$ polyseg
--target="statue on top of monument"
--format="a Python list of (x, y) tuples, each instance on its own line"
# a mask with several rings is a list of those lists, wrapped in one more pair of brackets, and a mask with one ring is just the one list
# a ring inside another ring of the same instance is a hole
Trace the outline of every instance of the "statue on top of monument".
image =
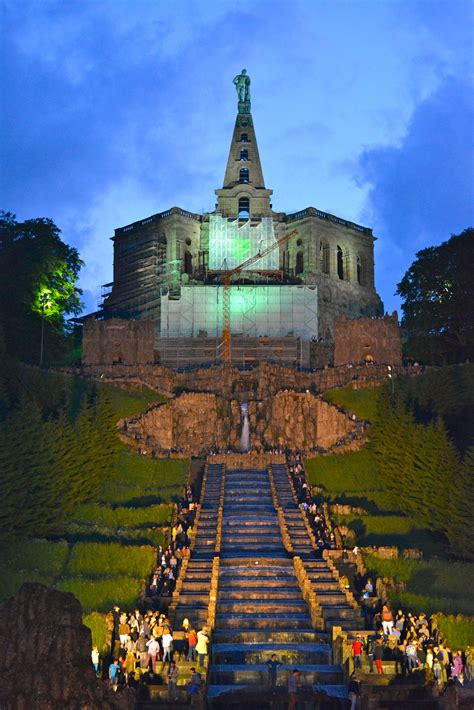
[(238, 95), (239, 103), (247, 102), (250, 103), (250, 78), (247, 74), (246, 69), (243, 69), (241, 74), (237, 75), (233, 80)]

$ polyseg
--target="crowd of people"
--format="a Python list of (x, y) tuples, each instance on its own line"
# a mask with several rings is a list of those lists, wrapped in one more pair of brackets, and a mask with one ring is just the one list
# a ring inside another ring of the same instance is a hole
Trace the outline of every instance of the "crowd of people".
[(335, 531), (330, 520), (326, 514), (323, 506), (317, 495), (315, 490), (311, 488), (306, 479), (303, 462), (303, 458), (299, 453), (288, 457), (288, 466), (298, 501), (300, 507), (306, 516), (309, 523), (313, 531), (318, 549), (321, 553), (325, 549), (336, 549), (337, 545)]
[(157, 611), (149, 611), (142, 614), (137, 608), (131, 614), (121, 610), (116, 606), (113, 611), (113, 659), (108, 668), (101, 668), (99, 652), (96, 646), (92, 649), (92, 662), (97, 675), (106, 679), (115, 691), (125, 686), (132, 687), (164, 683), (166, 678), (169, 699), (176, 699), (179, 674), (177, 659), (197, 663), (197, 667), (191, 667), (190, 672), (191, 676), (187, 688), (189, 696), (197, 695), (200, 691), (202, 680), (201, 670), (205, 667), (210, 639), (206, 626), (198, 631), (193, 628), (188, 619), (184, 619), (180, 631), (173, 631), (168, 616)]
[(152, 600), (156, 601), (158, 597), (169, 597), (173, 593), (183, 560), (190, 556), (190, 539), (189, 534), (193, 527), (197, 506), (192, 486), (186, 486), (183, 498), (179, 500), (177, 519), (172, 527), (170, 544), (165, 548), (159, 546), (157, 550), (157, 564), (150, 578), (148, 593)]
[[(441, 688), (451, 679), (455, 683), (463, 684), (466, 673), (470, 679), (474, 677), (474, 660), (462, 650), (452, 650), (443, 643), (425, 613), (414, 614), (400, 609), (394, 614), (387, 602), (374, 617), (374, 625), (375, 635), (368, 635), (364, 641), (359, 634), (352, 644), (352, 652), (355, 670), (362, 667), (363, 653), (367, 657), (370, 673), (384, 674), (383, 661), (394, 661), (396, 674), (407, 675), (417, 671), (424, 671), (427, 682), (435, 681)], [(367, 584), (373, 589), (370, 578)]]

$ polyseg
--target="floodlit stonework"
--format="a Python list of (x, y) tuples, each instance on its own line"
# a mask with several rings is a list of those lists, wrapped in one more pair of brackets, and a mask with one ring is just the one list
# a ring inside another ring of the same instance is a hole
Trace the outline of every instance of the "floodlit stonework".
[[(261, 323), (273, 323), (268, 299), (259, 299), (259, 288), (296, 288), (301, 285), (313, 287), (315, 295), (311, 318), (303, 311), (294, 314), (293, 323), (284, 324), (279, 337), (299, 337), (300, 365), (319, 366), (331, 361), (335, 321), (340, 314), (352, 318), (383, 316), (383, 305), (374, 286), (374, 236), (371, 229), (310, 206), (291, 214), (274, 210), (271, 191), (265, 184), (249, 101), (239, 101), (223, 184), (216, 192), (217, 199), (215, 211), (199, 215), (176, 206), (115, 230), (113, 283), (107, 284), (102, 310), (96, 315), (100, 318), (147, 319), (155, 326), (155, 351), (162, 352), (163, 362), (181, 366), (218, 360), (218, 352), (199, 347), (198, 337), (219, 341), (222, 333), (222, 300), (219, 287), (222, 283), (223, 274), (269, 246), (280, 242), (271, 253), (242, 271), (238, 281), (251, 291), (245, 305), (232, 305), (231, 335), (247, 337), (275, 337), (275, 332), (266, 332)], [(186, 305), (181, 309), (174, 308), (173, 302), (181, 300), (185, 287), (198, 290), (204, 286), (214, 286), (216, 296), (215, 305), (203, 307), (204, 327), (195, 328), (186, 321)], [(169, 327), (170, 313), (177, 312), (191, 334), (187, 351), (182, 343), (164, 343), (176, 329)], [(275, 350), (267, 359), (292, 364), (293, 353)], [(244, 361), (258, 361), (254, 344), (249, 340), (249, 352)], [(281, 239), (294, 232), (293, 236), (283, 243)], [(239, 288), (235, 280), (230, 289)], [(250, 287), (256, 288), (254, 298)]]

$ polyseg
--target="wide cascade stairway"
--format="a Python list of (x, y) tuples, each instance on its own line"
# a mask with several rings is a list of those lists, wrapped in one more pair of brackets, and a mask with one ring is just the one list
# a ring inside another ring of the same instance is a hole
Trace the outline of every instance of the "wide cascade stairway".
[[(213, 463), (211, 456), (206, 466), (196, 533), (190, 560), (178, 585), (172, 610), (175, 630), (186, 616), (198, 629), (205, 625), (213, 632), (207, 677), (207, 699), (209, 708), (231, 703), (236, 708), (248, 696), (252, 707), (257, 707), (254, 697), (268, 688), (268, 671), (265, 664), (274, 652), (283, 665), (278, 672), (278, 686), (276, 692), (285, 702), (288, 677), (296, 667), (299, 671), (301, 684), (339, 699), (347, 695), (340, 667), (332, 664), (332, 652), (329, 640), (330, 626), (337, 625), (346, 629), (361, 628), (362, 623), (355, 604), (350, 604), (340, 586), (335, 571), (323, 560), (295, 498), (286, 466), (274, 464), (267, 468), (235, 468), (228, 470), (224, 464)], [(184, 664), (184, 681), (188, 664)]]

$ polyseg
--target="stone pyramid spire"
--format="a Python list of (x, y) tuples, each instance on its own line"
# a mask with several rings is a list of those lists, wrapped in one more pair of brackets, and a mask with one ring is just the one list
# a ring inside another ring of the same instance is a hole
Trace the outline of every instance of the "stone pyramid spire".
[(233, 81), (236, 86), (238, 97), (238, 111), (228, 157), (223, 188), (216, 190), (216, 194), (218, 198), (217, 211), (227, 218), (249, 218), (256, 220), (272, 214), (270, 199), (272, 191), (265, 188), (263, 175), (251, 112), (250, 91), (250, 80), (245, 69)]

